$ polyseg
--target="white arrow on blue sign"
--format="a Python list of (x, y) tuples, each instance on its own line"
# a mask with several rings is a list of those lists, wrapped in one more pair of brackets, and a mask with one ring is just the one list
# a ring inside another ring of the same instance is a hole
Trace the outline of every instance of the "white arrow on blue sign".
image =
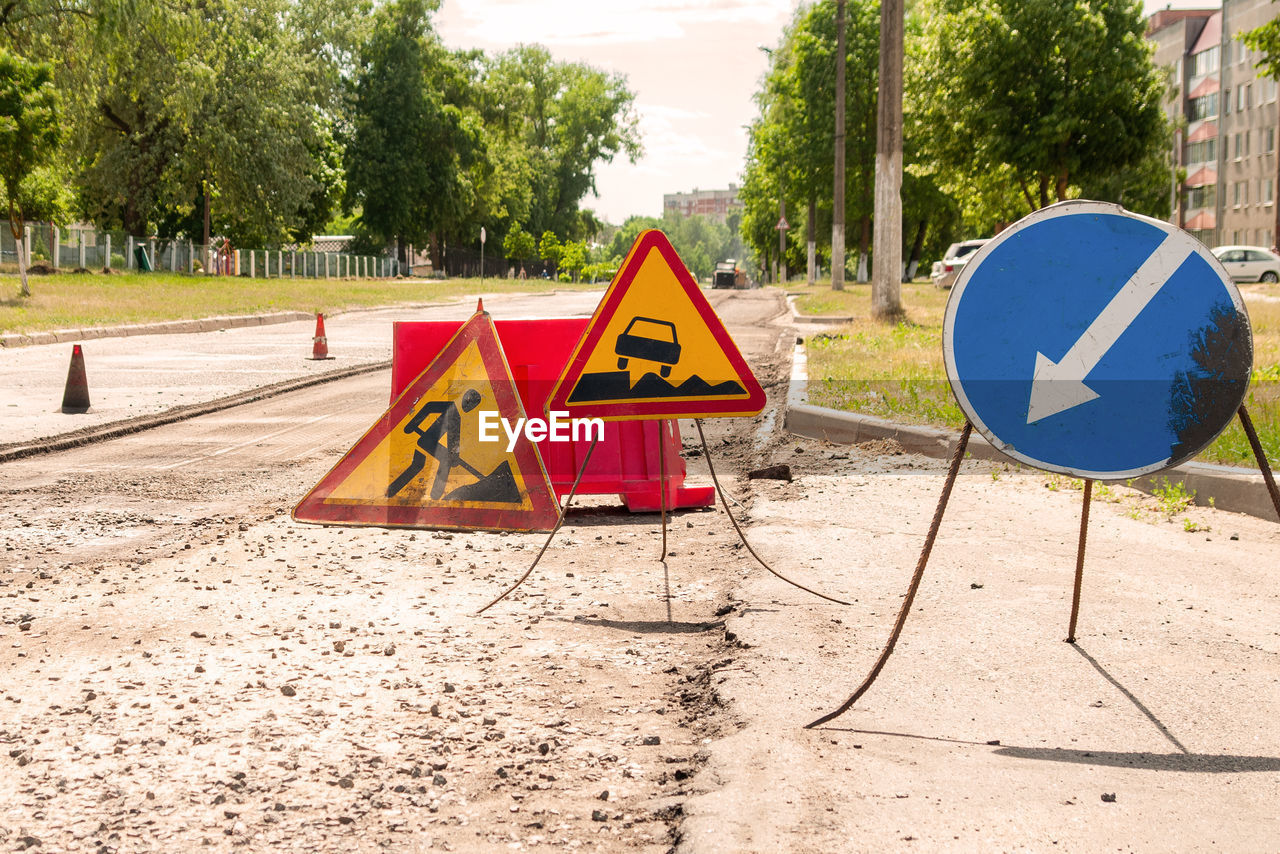
[(1042, 209), (1017, 222), (981, 248), (965, 266), (949, 298), (944, 325), (944, 357), (948, 377), (960, 405), (977, 430), (1003, 452), (1034, 467), (1102, 480), (1126, 479), (1176, 465), (1198, 454), (1230, 421), (1243, 400), (1252, 367), (1252, 335), (1242, 298), (1219, 262), (1197, 239), (1167, 223), (1133, 214), (1111, 204), (1073, 200)]

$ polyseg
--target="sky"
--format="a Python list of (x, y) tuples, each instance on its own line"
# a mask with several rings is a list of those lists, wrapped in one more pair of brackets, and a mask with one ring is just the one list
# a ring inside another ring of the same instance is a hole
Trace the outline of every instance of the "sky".
[[(560, 60), (583, 62), (603, 70), (622, 73), (635, 94), (644, 154), (634, 165), (623, 156), (597, 167), (598, 198), (587, 197), (582, 203), (607, 221), (619, 224), (631, 215), (661, 216), (663, 193), (725, 188), (731, 183), (740, 184), (747, 145), (746, 127), (758, 113), (752, 98), (768, 65), (764, 47), (773, 48), (799, 0), (519, 0), (446, 0), (434, 21), (445, 43), (452, 48), (479, 48), (492, 53), (524, 43), (542, 43)], [(1147, 15), (1161, 8), (1206, 8), (1218, 3), (1187, 0), (1145, 0)]]

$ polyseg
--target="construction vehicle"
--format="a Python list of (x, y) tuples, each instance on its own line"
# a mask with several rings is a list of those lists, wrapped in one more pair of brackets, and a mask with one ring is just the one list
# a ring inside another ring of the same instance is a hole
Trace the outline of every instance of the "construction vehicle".
[(749, 287), (749, 283), (745, 273), (737, 267), (735, 259), (727, 259), (716, 264), (713, 280), (713, 287), (719, 289), (745, 289)]

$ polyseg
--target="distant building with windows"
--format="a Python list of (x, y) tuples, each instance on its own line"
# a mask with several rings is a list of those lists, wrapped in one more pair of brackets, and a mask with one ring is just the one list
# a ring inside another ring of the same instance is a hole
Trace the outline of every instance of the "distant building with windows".
[(1174, 166), (1185, 170), (1185, 179), (1177, 189), (1172, 221), (1208, 245), (1239, 244), (1275, 246), (1275, 209), (1277, 189), (1277, 137), (1280, 114), (1276, 81), (1261, 77), (1255, 63), (1261, 58), (1241, 43), (1238, 36), (1280, 15), (1280, 7), (1269, 0), (1225, 0), (1220, 8), (1161, 10), (1148, 18), (1146, 36), (1155, 46), (1155, 63), (1170, 70), (1174, 91), (1165, 108), (1177, 127), (1172, 154)]
[(737, 186), (731, 183), (727, 190), (700, 190), (696, 188), (690, 193), (677, 193), (663, 194), (663, 214), (674, 213), (683, 217), (702, 215), (724, 223), (731, 211), (743, 209), (739, 199)]

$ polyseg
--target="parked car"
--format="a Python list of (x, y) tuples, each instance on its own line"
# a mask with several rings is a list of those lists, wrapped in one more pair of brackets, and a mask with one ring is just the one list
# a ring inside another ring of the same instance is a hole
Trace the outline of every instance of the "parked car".
[(1273, 283), (1280, 281), (1280, 256), (1265, 248), (1254, 246), (1221, 246), (1210, 250), (1218, 258), (1234, 281), (1243, 282), (1251, 282), (1255, 281)]
[(931, 278), (936, 288), (948, 288), (952, 287), (969, 258), (981, 247), (988, 242), (989, 238), (963, 241), (951, 244), (945, 252), (942, 260), (933, 263), (931, 274)]

